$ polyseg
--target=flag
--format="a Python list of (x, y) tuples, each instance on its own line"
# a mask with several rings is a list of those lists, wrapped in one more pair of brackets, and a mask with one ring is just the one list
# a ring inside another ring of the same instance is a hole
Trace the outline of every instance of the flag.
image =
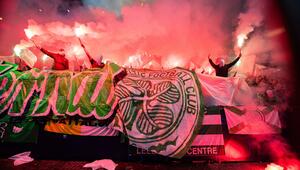
[[(17, 117), (24, 115), (27, 104), (29, 108), (27, 114), (34, 117), (44, 116), (48, 116), (51, 110), (55, 116), (63, 116), (67, 115), (72, 116), (78, 115), (84, 118), (93, 117), (99, 120), (104, 120), (109, 118), (113, 115), (117, 102), (114, 92), (115, 78), (120, 78), (119, 76), (124, 70), (114, 63), (107, 63), (103, 68), (87, 70), (79, 73), (66, 70), (62, 71), (42, 71), (38, 69), (32, 69), (28, 71), (21, 72), (15, 71), (11, 71), (0, 76), (0, 113), (8, 109), (8, 115)], [(32, 102), (28, 102), (32, 98)]]
[(205, 106), (232, 106), (250, 104), (254, 104), (253, 102), (253, 98), (254, 94), (243, 78), (235, 77), (230, 77), (228, 78), (212, 76), (202, 74), (198, 74), (199, 82), (200, 80), (202, 88), (205, 104)]
[(230, 134), (277, 134), (281, 132), (281, 123), (278, 115), (278, 111), (274, 108), (270, 106), (258, 106), (255, 105), (251, 106), (243, 106), (225, 107), (225, 111), (228, 129)]
[(114, 124), (116, 128), (120, 130), (128, 136), (131, 145), (162, 155), (179, 158), (185, 155), (198, 132), (203, 118), (203, 102), (200, 85), (197, 78), (194, 73), (184, 69), (178, 68), (167, 70), (156, 70), (134, 69), (127, 69), (127, 76), (117, 84), (115, 92), (118, 99), (119, 111)]

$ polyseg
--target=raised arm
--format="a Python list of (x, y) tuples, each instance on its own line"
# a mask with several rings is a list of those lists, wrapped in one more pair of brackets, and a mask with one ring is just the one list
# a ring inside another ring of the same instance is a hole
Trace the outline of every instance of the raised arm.
[(78, 38), (82, 47), (83, 48), (85, 52), (87, 57), (88, 57), (89, 60), (91, 65), (93, 66), (91, 67), (95, 67), (96, 64), (98, 66), (96, 67), (101, 67), (101, 63), (99, 63), (91, 57), (91, 56), (88, 52), (81, 40), (82, 39)]
[(39, 46), (32, 40), (31, 41), (35, 46), (37, 48), (42, 52), (52, 58), (55, 58), (57, 54), (58, 53), (54, 53), (47, 50)]
[(240, 52), (238, 57), (233, 61), (231, 63), (227, 64), (228, 69), (229, 68), (233, 66), (238, 62), (241, 57), (241, 52)]
[(43, 48), (39, 48), (41, 52), (42, 52), (52, 58), (55, 59), (57, 55), (60, 55), (57, 53), (51, 52)]
[(210, 55), (208, 57), (210, 65), (214, 68), (217, 68), (217, 65), (211, 60)]
[(89, 60), (92, 60), (92, 57), (91, 56), (85, 47), (80, 38), (78, 38), (81, 45), (84, 50), (85, 53)]

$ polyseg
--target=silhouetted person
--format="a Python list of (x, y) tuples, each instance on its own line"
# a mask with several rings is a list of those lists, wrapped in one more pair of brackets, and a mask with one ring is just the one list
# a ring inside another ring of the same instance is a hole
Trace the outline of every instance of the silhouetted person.
[(91, 67), (94, 68), (100, 68), (104, 67), (104, 63), (102, 63), (102, 61), (103, 57), (101, 56), (99, 60), (99, 61), (94, 60), (88, 52), (82, 42), (80, 38), (78, 38), (82, 47), (84, 50), (91, 64)]
[(210, 58), (209, 56), (208, 59), (209, 57), (209, 62), (214, 69), (215, 69), (216, 75), (217, 76), (224, 77), (228, 77), (228, 73), (230, 68), (236, 64), (239, 60), (241, 56), (241, 52), (238, 57), (235, 60), (228, 64), (225, 64), (225, 60), (222, 58), (217, 58), (216, 63), (216, 65)]

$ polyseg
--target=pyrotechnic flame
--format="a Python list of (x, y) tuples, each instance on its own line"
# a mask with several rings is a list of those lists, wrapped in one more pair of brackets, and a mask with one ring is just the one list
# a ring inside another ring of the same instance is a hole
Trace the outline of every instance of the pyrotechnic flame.
[(83, 36), (88, 32), (85, 26), (84, 25), (81, 25), (77, 26), (74, 30), (76, 36), (78, 37), (82, 37)]
[(266, 170), (281, 170), (285, 169), (281, 166), (274, 163), (270, 163), (270, 165), (269, 163), (265, 169)]
[(45, 61), (47, 60), (48, 56), (44, 54), (42, 57), (42, 60)]
[(79, 54), (80, 54), (81, 50), (82, 49), (78, 46), (73, 46), (72, 51), (74, 52), (72, 53)]
[(168, 58), (164, 65), (166, 68), (172, 68), (180, 66), (184, 66), (182, 65), (184, 64), (182, 58), (181, 60), (180, 56), (172, 54), (171, 53)]
[(128, 59), (129, 64), (130, 63), (133, 63), (134, 61), (134, 56), (130, 56)]
[(72, 45), (67, 51), (68, 56), (67, 54), (67, 56), (76, 58), (80, 58), (80, 59), (84, 57), (85, 55), (85, 54), (81, 46), (77, 45)]
[(170, 65), (173, 67), (178, 67), (180, 65), (180, 61), (176, 60)]
[(237, 45), (239, 48), (243, 47), (244, 43), (247, 38), (248, 37), (244, 34), (239, 34), (237, 37)]
[(20, 55), (22, 51), (25, 47), (18, 44), (14, 47), (14, 52), (17, 56), (21, 56)]
[(214, 70), (210, 67), (206, 67), (208, 68), (206, 69), (208, 74), (211, 75), (213, 71)]
[(25, 35), (26, 35), (28, 39), (30, 39), (34, 36), (38, 34), (37, 33), (33, 31), (34, 30), (27, 28), (29, 29), (24, 29)]
[(143, 62), (142, 63), (141, 55), (137, 54), (138, 55), (133, 55), (128, 57), (128, 60), (125, 64), (125, 66), (135, 67), (139, 67), (142, 66)]

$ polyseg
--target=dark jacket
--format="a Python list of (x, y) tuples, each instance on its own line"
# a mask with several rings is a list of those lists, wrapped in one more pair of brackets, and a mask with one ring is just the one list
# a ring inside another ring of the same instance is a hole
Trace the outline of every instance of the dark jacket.
[(216, 65), (209, 57), (209, 62), (214, 69), (215, 69), (216, 75), (217, 76), (224, 77), (228, 77), (228, 75), (229, 69), (237, 63), (241, 56), (240, 54), (235, 60), (228, 64), (226, 64), (223, 66)]

